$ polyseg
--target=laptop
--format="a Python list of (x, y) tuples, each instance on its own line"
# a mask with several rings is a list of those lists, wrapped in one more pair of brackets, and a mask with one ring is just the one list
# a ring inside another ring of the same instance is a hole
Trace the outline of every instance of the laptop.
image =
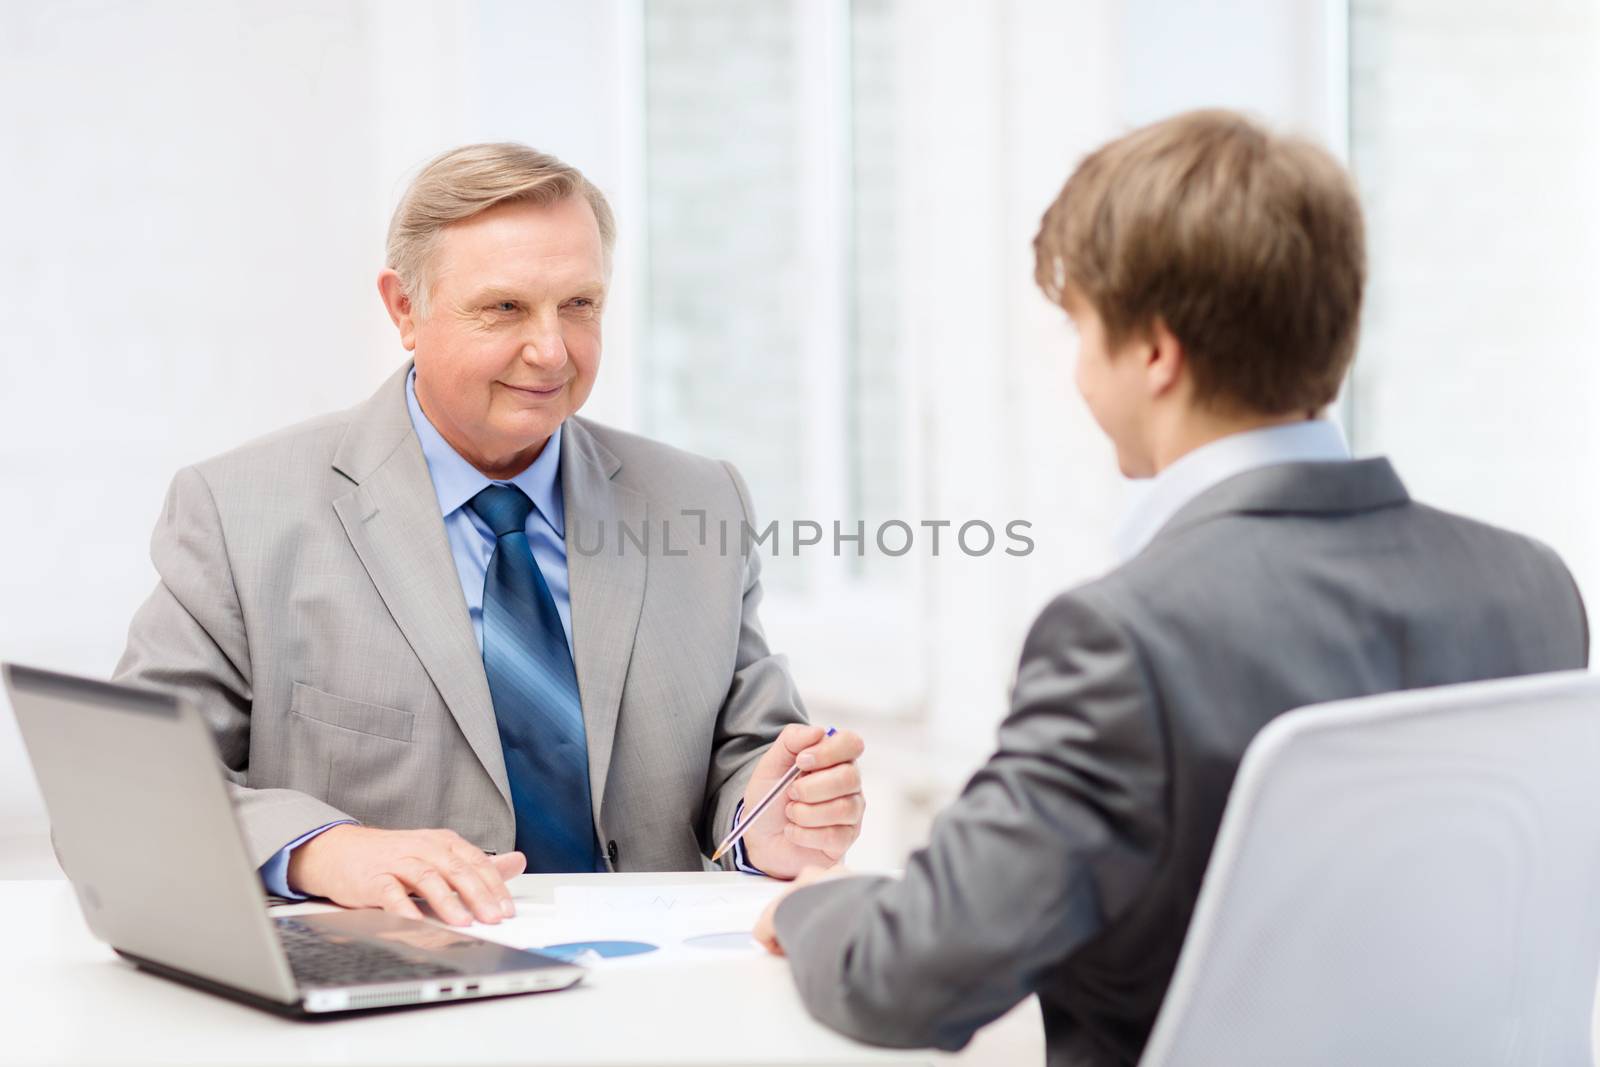
[(335, 1013), (442, 1003), (570, 987), (585, 974), (579, 965), (483, 940), (449, 928), (368, 909), (271, 917), (258, 874), (249, 861), (212, 737), (196, 707), (174, 695), (4, 663), (0, 669), (50, 816), (56, 850), (92, 933), (142, 969), (290, 1017), (323, 1018)]

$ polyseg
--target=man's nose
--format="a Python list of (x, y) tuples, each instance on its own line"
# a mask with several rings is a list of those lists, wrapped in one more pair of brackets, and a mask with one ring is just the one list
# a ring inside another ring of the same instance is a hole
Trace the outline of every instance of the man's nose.
[(529, 365), (543, 369), (555, 369), (565, 365), (568, 357), (563, 337), (556, 323), (540, 324), (524, 337), (521, 352), (521, 359)]

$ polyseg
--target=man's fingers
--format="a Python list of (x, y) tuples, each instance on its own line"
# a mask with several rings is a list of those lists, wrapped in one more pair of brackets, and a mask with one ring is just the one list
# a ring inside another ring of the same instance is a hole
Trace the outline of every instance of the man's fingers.
[[(393, 831), (351, 826), (335, 827), (300, 846), (302, 850), (316, 845), (317, 853), (308, 860), (298, 849), (290, 864), (300, 857), (302, 872), (312, 882), (336, 882), (323, 894), (344, 906), (371, 906), (411, 918), (426, 917), (413, 898), (420, 895), (437, 918), (452, 925), (469, 925), (474, 919), (491, 924), (515, 915), (515, 906), (505, 881), (523, 872), (526, 860), (519, 852), (492, 859), (455, 831), (443, 829)], [(312, 877), (324, 867), (340, 874), (338, 880)]]
[(832, 860), (838, 860), (846, 853), (858, 835), (854, 827), (836, 827), (808, 828), (789, 823), (784, 830), (785, 837), (794, 845), (823, 853)]
[(774, 901), (768, 905), (758, 920), (751, 935), (770, 953), (779, 956), (785, 955), (776, 935), (774, 916), (779, 901)]
[(490, 857), (492, 863), (503, 880), (508, 880), (521, 874), (526, 870), (526, 857), (519, 850)]
[(856, 826), (861, 823), (866, 803), (862, 794), (858, 793), (815, 804), (790, 802), (784, 810), (789, 821), (803, 827)]
[(488, 892), (493, 913), (492, 917), (486, 918), (479, 912), (480, 921), (494, 923), (514, 915), (515, 911), (510, 892), (499, 869), (486, 854), (464, 842), (453, 849), (454, 855), (467, 864)]
[(482, 870), (486, 869), (489, 877), (504, 891), (503, 883), (486, 859), (481, 869), (458, 851), (447, 851), (434, 864), (435, 869), (442, 875), (461, 901), (478, 921), (493, 924), (498, 923), (504, 916), (501, 905), (501, 897), (485, 880)]
[(379, 886), (373, 902), (384, 911), (407, 918), (422, 919), (423, 915), (411, 899), (410, 895), (400, 880), (393, 875), (385, 874), (378, 877)]
[(829, 866), (813, 865), (806, 866), (792, 884), (792, 888), (796, 889), (826, 881), (849, 876), (850, 872), (844, 867), (838, 864), (834, 864)]
[(865, 747), (863, 738), (853, 731), (838, 731), (831, 737), (824, 736), (796, 757), (796, 762), (803, 771), (812, 771), (854, 761), (862, 755)]
[(822, 727), (798, 724), (791, 724), (783, 727), (773, 747), (785, 749), (792, 757), (814, 746), (827, 734)]
[[(795, 765), (796, 754), (804, 751), (816, 743), (825, 733), (820, 727), (791, 724), (782, 729), (777, 738), (764, 752), (747, 787), (746, 805), (754, 805), (772, 784)], [(772, 814), (770, 810), (763, 815), (764, 820)]]
[(397, 873), (401, 880), (423, 897), (441, 920), (451, 925), (462, 926), (470, 924), (473, 918), (457, 897), (455, 892), (438, 870), (423, 860), (412, 858), (397, 864)]
[(861, 779), (857, 766), (851, 762), (802, 775), (789, 787), (788, 798), (793, 801), (815, 804), (861, 792)]

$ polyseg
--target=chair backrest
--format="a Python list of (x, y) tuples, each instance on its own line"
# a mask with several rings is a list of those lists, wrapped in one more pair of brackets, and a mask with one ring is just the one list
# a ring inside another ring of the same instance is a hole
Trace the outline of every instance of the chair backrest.
[(1593, 1036), (1600, 954), (1600, 675), (1563, 673), (1425, 689), (1302, 708), (1274, 720), (1254, 739), (1239, 768), (1180, 959), (1140, 1067), (1286, 1065), (1586, 1067), (1595, 1062)]

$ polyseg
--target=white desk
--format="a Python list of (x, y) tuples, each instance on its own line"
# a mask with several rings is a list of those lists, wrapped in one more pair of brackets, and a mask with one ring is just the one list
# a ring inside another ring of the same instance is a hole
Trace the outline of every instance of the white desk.
[[(1045, 1062), (1038, 1003), (1031, 999), (982, 1033), (959, 1055), (877, 1049), (843, 1038), (812, 1021), (800, 1003), (783, 960), (755, 956), (717, 959), (678, 968), (597, 970), (572, 990), (313, 1023), (294, 1022), (140, 972), (90, 937), (69, 885), (62, 881), (0, 881), (0, 905), (6, 917), (0, 943), (0, 1063), (22, 1065), (206, 1065), (212, 1067), (391, 1065), (398, 1067), (531, 1064), (550, 1065), (831, 1065), (893, 1063), (1030, 1065)], [(740, 879), (741, 875), (712, 874), (523, 876), (512, 885), (518, 897), (547, 898), (555, 886), (606, 878), (606, 885)]]

